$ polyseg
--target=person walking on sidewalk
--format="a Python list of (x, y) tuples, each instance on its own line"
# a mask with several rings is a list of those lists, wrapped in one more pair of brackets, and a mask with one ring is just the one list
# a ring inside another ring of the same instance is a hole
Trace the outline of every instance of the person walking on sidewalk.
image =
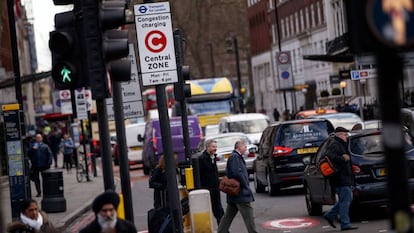
[(199, 162), (200, 184), (201, 188), (209, 190), (211, 202), (213, 213), (217, 221), (217, 224), (219, 224), (221, 219), (224, 214), (224, 211), (222, 206), (221, 201), (219, 186), (219, 180), (218, 171), (215, 158), (216, 158), (217, 146), (217, 141), (210, 139), (205, 142), (205, 146), (206, 148), (202, 154), (198, 158)]
[(51, 150), (48, 145), (43, 142), (43, 136), (40, 134), (36, 134), (35, 139), (35, 141), (32, 145), (28, 152), (28, 155), (31, 162), (31, 166), (33, 178), (35, 185), (37, 193), (36, 197), (40, 197), (41, 195), (40, 178), (40, 173), (41, 173), (45, 170), (49, 169), (52, 163), (52, 160), (53, 156)]
[(58, 231), (54, 228), (53, 224), (49, 221), (46, 213), (38, 209), (38, 205), (36, 201), (32, 199), (28, 199), (23, 201), (20, 206), (20, 218), (8, 224), (7, 227), (6, 232), (11, 233), (58, 233)]
[(68, 174), (72, 173), (71, 172), (72, 164), (72, 159), (74, 148), (75, 147), (73, 142), (69, 135), (70, 134), (65, 133), (62, 140), (60, 144), (60, 147), (63, 153), (64, 157), (64, 168), (65, 166)]
[(324, 214), (324, 217), (328, 222), (331, 227), (336, 228), (334, 223), (339, 213), (341, 225), (341, 231), (359, 229), (357, 227), (350, 225), (349, 208), (353, 198), (352, 187), (355, 183), (354, 178), (350, 156), (346, 148), (346, 144), (348, 137), (349, 130), (342, 127), (337, 127), (335, 130), (335, 136), (326, 140), (334, 140), (329, 145), (328, 149), (326, 154), (339, 171), (329, 178), (329, 180), (332, 190), (334, 190), (338, 196), (338, 199), (336, 203), (328, 212)]
[(149, 179), (149, 187), (153, 189), (154, 189), (154, 207), (155, 209), (168, 206), (167, 187), (166, 165), (164, 159), (164, 155), (162, 155), (159, 160), (157, 166), (152, 170), (151, 175)]
[(121, 219), (117, 217), (117, 209), (120, 201), (119, 197), (117, 193), (111, 190), (107, 190), (99, 195), (95, 198), (92, 204), (92, 209), (95, 214), (95, 220), (84, 228), (78, 232), (81, 233), (135, 233), (137, 232), (136, 228), (133, 223), (126, 220)]
[(249, 186), (249, 179), (247, 170), (245, 162), (243, 156), (247, 150), (247, 141), (242, 139), (235, 142), (235, 150), (231, 154), (227, 162), (226, 170), (226, 174), (229, 179), (233, 178), (239, 181), (240, 185), (240, 193), (236, 196), (232, 196), (227, 193), (227, 207), (218, 227), (217, 233), (228, 233), (231, 224), (238, 211), (240, 211), (244, 222), (249, 233), (257, 233), (255, 223), (253, 206), (252, 208), (251, 204), (254, 200), (253, 194)]

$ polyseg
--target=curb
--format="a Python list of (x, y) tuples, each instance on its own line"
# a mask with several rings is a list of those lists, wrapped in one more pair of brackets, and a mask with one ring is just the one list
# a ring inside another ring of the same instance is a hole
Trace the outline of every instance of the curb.
[(70, 213), (63, 218), (58, 222), (54, 224), (56, 229), (59, 231), (57, 232), (64, 232), (67, 228), (70, 225), (81, 215), (91, 210), (91, 205), (94, 199), (92, 199), (88, 201), (81, 207), (80, 207), (71, 213)]

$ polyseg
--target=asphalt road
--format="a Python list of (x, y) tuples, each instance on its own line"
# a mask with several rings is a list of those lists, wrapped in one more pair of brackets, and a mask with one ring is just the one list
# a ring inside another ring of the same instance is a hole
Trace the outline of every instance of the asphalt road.
[[(267, 194), (258, 194), (254, 193), (256, 199), (253, 203), (256, 217), (256, 226), (259, 233), (276, 233), (305, 232), (309, 233), (332, 232), (341, 232), (337, 223), (338, 228), (334, 229), (329, 226), (321, 216), (308, 216), (306, 209), (306, 205), (301, 186), (297, 186), (283, 191), (277, 196), (272, 197)], [(133, 201), (134, 222), (139, 232), (147, 232), (147, 211), (152, 208), (153, 202), (153, 190), (148, 188), (148, 177), (142, 174), (142, 170), (131, 170), (130, 176), (131, 178), (131, 186)], [(391, 232), (389, 229), (389, 221), (387, 217), (385, 209), (366, 209), (362, 214), (363, 218), (353, 221), (353, 224), (360, 228), (352, 232)], [(241, 217), (239, 213), (234, 220), (229, 232), (247, 233)], [(73, 229), (78, 229), (93, 219), (93, 214), (87, 213), (78, 219), (70, 232), (77, 232)], [(119, 177), (118, 167), (114, 167), (115, 177)], [(225, 195), (222, 193), (222, 200), (223, 206), (225, 209)], [(328, 210), (330, 206), (325, 206), (324, 211)], [(252, 181), (250, 187), (254, 190)], [(217, 227), (214, 220), (214, 227)]]

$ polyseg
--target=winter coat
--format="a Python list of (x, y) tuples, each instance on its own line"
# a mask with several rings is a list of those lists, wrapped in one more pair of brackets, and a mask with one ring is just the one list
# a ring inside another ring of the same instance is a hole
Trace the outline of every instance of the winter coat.
[(216, 163), (214, 160), (214, 164), (207, 151), (205, 151), (198, 157), (199, 164), (200, 184), (201, 188), (205, 188), (207, 189), (214, 188), (218, 188), (219, 184), (219, 179), (217, 167)]
[(56, 230), (51, 222), (50, 223), (47, 216), (45, 212), (40, 211), (39, 214), (41, 214), (43, 219), (43, 224), (40, 229), (41, 230), (36, 230), (32, 228), (28, 225), (19, 220), (14, 221), (8, 224), (7, 227), (6, 232), (9, 233), (58, 233), (58, 231)]
[(237, 179), (240, 183), (240, 191), (239, 195), (235, 196), (230, 196), (232, 195), (227, 194), (227, 202), (232, 203), (249, 203), (254, 201), (253, 194), (249, 186), (249, 180), (248, 173), (244, 159), (235, 149), (231, 154), (227, 162), (226, 170), (226, 174), (228, 178), (233, 178)]
[(73, 141), (69, 138), (67, 139), (63, 139), (61, 142), (60, 146), (62, 150), (62, 152), (64, 155), (68, 155), (68, 154), (72, 155), (74, 150), (74, 145)]
[(51, 150), (47, 144), (43, 143), (34, 142), (29, 150), (28, 155), (30, 159), (32, 166), (37, 168), (44, 169), (48, 169), (52, 163), (52, 160), (53, 156)]
[(354, 186), (354, 176), (352, 170), (351, 164), (351, 160), (347, 161), (343, 158), (343, 154), (350, 154), (346, 149), (346, 143), (340, 138), (335, 136), (327, 140), (333, 140), (329, 146), (326, 153), (329, 158), (334, 165), (339, 171), (329, 178), (330, 184), (332, 187), (349, 186)]

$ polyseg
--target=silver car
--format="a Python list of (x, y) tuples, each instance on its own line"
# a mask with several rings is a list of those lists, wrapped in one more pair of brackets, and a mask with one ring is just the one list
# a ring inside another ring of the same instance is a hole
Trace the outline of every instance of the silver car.
[(230, 157), (231, 153), (234, 149), (235, 142), (241, 139), (245, 139), (248, 143), (247, 148), (248, 148), (244, 156), (244, 158), (248, 172), (251, 174), (253, 173), (253, 162), (257, 155), (257, 146), (251, 143), (247, 135), (243, 133), (236, 132), (234, 133), (229, 133), (207, 136), (201, 140), (199, 145), (197, 149), (196, 155), (197, 157), (201, 155), (205, 149), (205, 141), (212, 139), (217, 141), (217, 154), (216, 161), (218, 169), (219, 175), (224, 175), (226, 169), (227, 159)]

